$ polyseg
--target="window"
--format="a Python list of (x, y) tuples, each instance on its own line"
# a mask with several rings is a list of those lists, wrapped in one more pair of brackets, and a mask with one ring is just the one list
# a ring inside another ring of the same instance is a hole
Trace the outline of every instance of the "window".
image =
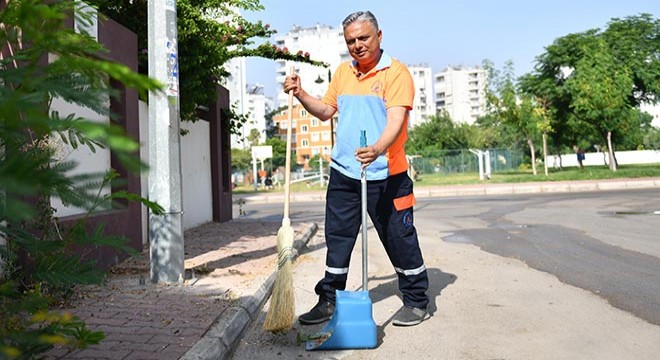
[(306, 110), (302, 109), (300, 111), (300, 117), (304, 117), (308, 116), (308, 112)]
[(309, 146), (309, 143), (307, 139), (302, 139), (301, 141), (301, 145), (304, 149), (305, 148)]
[(302, 125), (301, 128), (301, 133), (307, 133), (308, 131), (308, 125)]
[(313, 148), (312, 150), (312, 154), (314, 155), (318, 155), (320, 153), (319, 148)]
[(319, 133), (312, 133), (312, 135), (311, 140), (315, 142), (319, 141)]
[(326, 141), (330, 139), (330, 132), (326, 132), (328, 131), (322, 133), (322, 140), (326, 140)]
[(317, 127), (319, 124), (319, 119), (315, 118), (314, 117), (311, 121), (311, 126), (313, 127)]
[(292, 129), (295, 129), (296, 127), (296, 120), (292, 120)]
[(283, 121), (279, 122), (279, 125), (280, 129), (287, 129), (288, 121)]

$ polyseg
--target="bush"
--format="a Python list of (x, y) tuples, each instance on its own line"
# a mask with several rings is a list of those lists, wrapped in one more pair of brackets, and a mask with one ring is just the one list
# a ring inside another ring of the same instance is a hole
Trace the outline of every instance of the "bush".
[[(59, 227), (50, 204), (50, 197), (58, 197), (66, 204), (83, 208), (90, 212), (111, 206), (114, 199), (119, 197), (142, 200), (156, 211), (162, 210), (158, 206), (123, 191), (101, 196), (97, 190), (118, 180), (116, 173), (68, 175), (78, 165), (72, 162), (58, 162), (54, 160), (53, 139), (59, 139), (73, 147), (86, 146), (93, 151), (99, 147), (108, 147), (128, 168), (137, 169), (141, 165), (132, 155), (139, 146), (114, 125), (101, 124), (71, 115), (63, 118), (58, 114), (49, 110), (52, 99), (57, 97), (104, 114), (108, 113), (106, 101), (113, 93), (109, 84), (110, 78), (143, 92), (156, 89), (156, 82), (132, 72), (124, 66), (99, 60), (97, 55), (105, 49), (89, 36), (77, 34), (64, 26), (65, 14), (76, 13), (80, 21), (88, 21), (85, 15), (74, 12), (77, 2), (61, 0), (24, 0), (8, 2), (0, 11), (0, 22), (4, 27), (0, 34), (0, 42), (13, 50), (12, 55), (0, 60), (0, 319), (0, 358), (33, 358), (56, 345), (79, 349), (103, 340), (103, 332), (88, 330), (83, 322), (68, 314), (50, 310), (53, 304), (66, 300), (75, 284), (101, 283), (104, 275), (79, 251), (87, 246), (106, 246), (126, 250), (122, 238), (103, 235), (103, 225), (88, 231), (84, 217), (67, 229)], [(43, 60), (50, 58), (55, 59), (46, 65)]]

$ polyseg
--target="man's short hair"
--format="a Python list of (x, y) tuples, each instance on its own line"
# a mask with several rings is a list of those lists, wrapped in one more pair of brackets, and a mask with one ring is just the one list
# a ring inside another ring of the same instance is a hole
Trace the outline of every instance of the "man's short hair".
[(344, 29), (351, 24), (357, 21), (367, 21), (371, 23), (374, 27), (377, 32), (379, 29), (378, 23), (375, 16), (369, 11), (358, 11), (349, 15), (343, 20), (342, 25)]

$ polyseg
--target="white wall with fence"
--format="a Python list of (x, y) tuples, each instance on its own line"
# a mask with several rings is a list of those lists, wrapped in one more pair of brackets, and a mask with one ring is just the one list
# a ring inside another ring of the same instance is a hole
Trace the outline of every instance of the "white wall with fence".
[[(616, 161), (618, 165), (645, 164), (660, 163), (660, 150), (639, 150), (635, 151), (615, 151)], [(569, 154), (563, 154), (559, 157), (554, 155), (548, 157), (548, 166), (558, 168), (560, 165), (560, 157), (562, 167), (574, 167), (579, 166), (577, 158), (577, 154), (573, 153)], [(607, 152), (587, 152), (589, 153), (584, 153), (585, 157), (582, 163), (585, 166), (607, 166), (609, 161)]]

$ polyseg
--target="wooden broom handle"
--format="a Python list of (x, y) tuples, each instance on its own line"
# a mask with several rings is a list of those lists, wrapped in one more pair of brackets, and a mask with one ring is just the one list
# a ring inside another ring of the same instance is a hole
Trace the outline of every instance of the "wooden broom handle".
[[(283, 224), (285, 221), (290, 222), (289, 218), (290, 210), (290, 181), (291, 159), (291, 143), (292, 133), (293, 111), (293, 91), (291, 90), (288, 94), (288, 115), (287, 132), (286, 147), (285, 170), (285, 192), (284, 215)], [(295, 70), (293, 65), (290, 68), (290, 75), (294, 74)]]

